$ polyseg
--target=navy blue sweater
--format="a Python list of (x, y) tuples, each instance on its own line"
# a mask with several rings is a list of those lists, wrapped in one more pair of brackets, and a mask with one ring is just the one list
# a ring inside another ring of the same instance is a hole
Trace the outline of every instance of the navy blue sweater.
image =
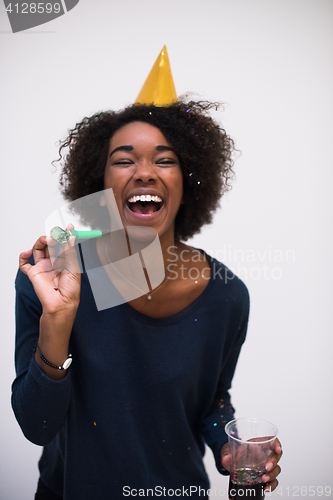
[(222, 264), (210, 257), (211, 279), (202, 294), (184, 310), (166, 318), (155, 319), (139, 313), (127, 303), (97, 312), (87, 275), (83, 272), (80, 302), (69, 345), (74, 361), (63, 381), (50, 380), (35, 363), (33, 352), (38, 338), (39, 321), (42, 311), (41, 305), (27, 276), (19, 271), (16, 279), (17, 299), (16, 369), (17, 375), (12, 387), (12, 406), (26, 439), (44, 447), (39, 465), (42, 481), (66, 500), (122, 499), (130, 495), (164, 497), (173, 495), (178, 498), (202, 498), (210, 485), (203, 465), (204, 441), (212, 448), (218, 469), (223, 473), (219, 456), (221, 448), (227, 439), (223, 426), (233, 418), (234, 410), (228, 393), (241, 347), (245, 339), (249, 309), (249, 297), (245, 285)]

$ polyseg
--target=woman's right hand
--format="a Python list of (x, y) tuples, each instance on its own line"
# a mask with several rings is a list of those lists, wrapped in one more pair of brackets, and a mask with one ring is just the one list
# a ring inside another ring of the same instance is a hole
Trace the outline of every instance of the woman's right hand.
[[(57, 242), (50, 237), (42, 236), (35, 242), (33, 249), (21, 253), (19, 259), (19, 267), (29, 278), (42, 305), (43, 309), (43, 314), (66, 313), (77, 309), (80, 297), (80, 286), (81, 280), (80, 267), (78, 262), (77, 255), (74, 245), (75, 237), (71, 236), (68, 242), (60, 245), (59, 253), (59, 257), (54, 260), (52, 265), (51, 257), (54, 257), (55, 249)], [(35, 264), (31, 265), (28, 260), (32, 253), (33, 255)], [(68, 225), (66, 229), (73, 229), (74, 225)]]
[[(59, 380), (65, 377), (67, 370), (57, 370), (47, 365), (41, 358), (40, 353), (50, 362), (56, 366), (61, 366), (68, 356), (69, 342), (80, 299), (81, 276), (79, 264), (74, 244), (76, 238), (72, 235), (68, 242), (60, 245), (58, 257), (54, 259), (57, 242), (51, 238), (42, 235), (34, 244), (33, 249), (20, 254), (19, 262), (20, 268), (29, 278), (42, 305), (43, 311), (40, 322), (38, 345), (35, 355), (36, 362), (47, 376), (55, 380)], [(32, 252), (35, 264), (31, 265), (28, 260)], [(74, 229), (73, 225), (68, 225), (66, 229)]]

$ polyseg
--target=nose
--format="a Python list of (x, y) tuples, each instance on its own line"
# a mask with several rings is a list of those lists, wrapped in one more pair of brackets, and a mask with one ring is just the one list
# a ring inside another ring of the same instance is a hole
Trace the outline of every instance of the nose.
[(146, 183), (152, 183), (156, 181), (157, 179), (157, 175), (155, 167), (150, 161), (146, 160), (142, 160), (137, 164), (135, 174), (134, 172), (133, 179), (136, 181)]

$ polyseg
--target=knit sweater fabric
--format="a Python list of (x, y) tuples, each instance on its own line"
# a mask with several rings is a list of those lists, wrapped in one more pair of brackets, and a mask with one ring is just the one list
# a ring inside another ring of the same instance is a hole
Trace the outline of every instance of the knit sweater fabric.
[(87, 274), (83, 271), (80, 302), (70, 340), (70, 350), (73, 362), (64, 380), (55, 381), (46, 376), (36, 363), (34, 357), (42, 307), (27, 276), (19, 271), (16, 280), (16, 377), (12, 389), (12, 405), (17, 419), (25, 436), (32, 442), (43, 447), (39, 467), (42, 480), (52, 490), (67, 500), (120, 499), (133, 496), (151, 497), (203, 498), (207, 493), (209, 482), (203, 463), (205, 442), (212, 448), (219, 472), (225, 473), (220, 461), (220, 452), (227, 439), (224, 427), (233, 417), (234, 409), (231, 405), (229, 391), (241, 347), (245, 339), (249, 312), (249, 298), (247, 288), (226, 266), (207, 255), (211, 268), (211, 277), (202, 294), (183, 310), (166, 318), (154, 319), (138, 312), (127, 303), (101, 311), (97, 310)]

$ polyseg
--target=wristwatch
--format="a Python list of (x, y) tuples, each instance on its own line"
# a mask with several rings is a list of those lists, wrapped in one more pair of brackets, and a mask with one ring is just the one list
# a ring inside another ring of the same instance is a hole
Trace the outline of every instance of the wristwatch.
[(46, 359), (42, 353), (38, 345), (38, 343), (36, 349), (38, 348), (40, 355), (41, 358), (43, 362), (52, 368), (59, 370), (67, 370), (70, 366), (72, 363), (72, 355), (70, 354), (69, 353), (67, 358), (61, 366), (58, 366), (53, 364)]

